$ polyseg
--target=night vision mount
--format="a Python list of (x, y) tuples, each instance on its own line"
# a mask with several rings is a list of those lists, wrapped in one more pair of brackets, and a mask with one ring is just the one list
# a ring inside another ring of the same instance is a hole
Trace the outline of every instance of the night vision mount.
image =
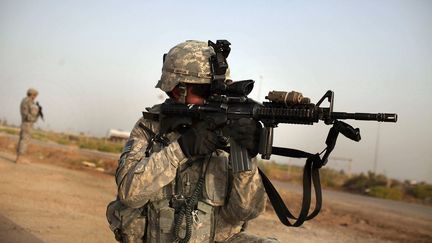
[(221, 91), (226, 89), (225, 78), (226, 80), (226, 72), (228, 68), (227, 58), (231, 50), (230, 46), (231, 44), (228, 40), (217, 40), (215, 44), (210, 39), (207, 44), (214, 49), (215, 55), (210, 56), (210, 63), (212, 74), (212, 80), (211, 89), (213, 93), (220, 93), (217, 91)]

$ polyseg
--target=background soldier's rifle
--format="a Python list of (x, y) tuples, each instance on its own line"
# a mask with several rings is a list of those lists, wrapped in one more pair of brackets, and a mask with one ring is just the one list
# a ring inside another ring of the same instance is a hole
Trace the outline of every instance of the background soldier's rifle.
[(42, 106), (38, 103), (40, 102), (36, 102), (36, 104), (38, 107), (39, 112), (38, 110), (38, 117), (39, 115), (44, 122), (44, 116), (42, 110)]

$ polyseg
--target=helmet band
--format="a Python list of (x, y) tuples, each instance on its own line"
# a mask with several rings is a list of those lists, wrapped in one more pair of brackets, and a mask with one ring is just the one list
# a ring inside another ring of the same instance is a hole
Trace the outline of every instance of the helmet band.
[(177, 68), (164, 68), (161, 70), (167, 72), (171, 73), (178, 74), (186, 76), (191, 76), (199, 78), (206, 78), (210, 79), (212, 78), (212, 74), (210, 73), (202, 73), (191, 72), (188, 70), (181, 69)]

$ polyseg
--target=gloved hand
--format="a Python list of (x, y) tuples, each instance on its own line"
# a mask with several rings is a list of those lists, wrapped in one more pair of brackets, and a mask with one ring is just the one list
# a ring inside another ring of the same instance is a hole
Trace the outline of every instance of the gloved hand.
[(160, 122), (160, 133), (162, 134), (166, 134), (175, 131), (181, 132), (183, 128), (183, 126), (188, 126), (192, 125), (192, 120), (190, 117), (168, 116), (167, 117), (163, 117)]
[(227, 133), (231, 139), (234, 139), (237, 144), (247, 149), (251, 157), (255, 157), (258, 153), (259, 147), (259, 143), (260, 135), (262, 127), (261, 123), (253, 119), (247, 118), (242, 118), (232, 121), (227, 127)]
[(215, 132), (211, 130), (209, 130), (208, 126), (205, 121), (201, 121), (194, 125), (190, 127), (184, 131), (178, 140), (178, 142), (184, 154), (188, 157), (199, 155), (207, 155), (213, 153), (217, 148), (221, 148), (225, 145)]

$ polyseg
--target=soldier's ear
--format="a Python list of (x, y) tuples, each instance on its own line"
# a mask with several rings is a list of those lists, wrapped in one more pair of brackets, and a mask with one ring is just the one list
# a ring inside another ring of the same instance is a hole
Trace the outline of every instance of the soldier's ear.
[(180, 91), (178, 87), (179, 86), (177, 86), (173, 88), (173, 90), (168, 93), (169, 96), (174, 99), (177, 100), (180, 98)]

